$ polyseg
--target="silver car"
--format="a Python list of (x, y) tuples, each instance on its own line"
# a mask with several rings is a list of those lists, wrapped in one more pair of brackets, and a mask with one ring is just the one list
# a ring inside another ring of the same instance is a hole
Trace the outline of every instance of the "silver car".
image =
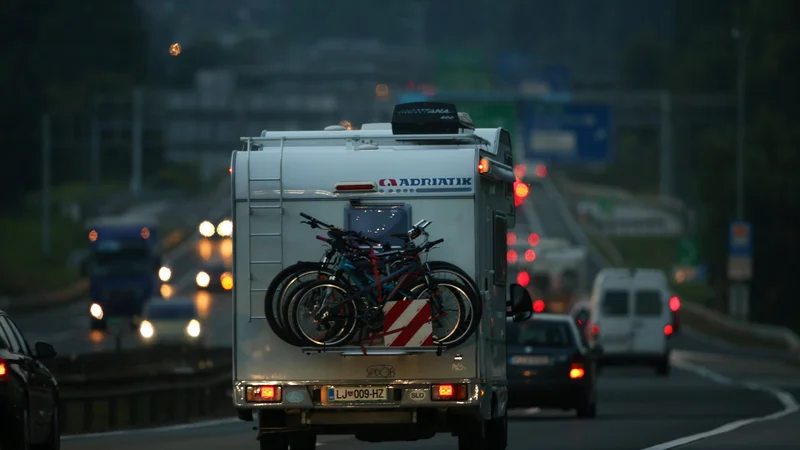
[(149, 303), (144, 312), (139, 327), (139, 335), (142, 342), (147, 345), (160, 344), (181, 344), (205, 346), (206, 336), (203, 324), (195, 304), (190, 298), (174, 298), (172, 299), (155, 299)]

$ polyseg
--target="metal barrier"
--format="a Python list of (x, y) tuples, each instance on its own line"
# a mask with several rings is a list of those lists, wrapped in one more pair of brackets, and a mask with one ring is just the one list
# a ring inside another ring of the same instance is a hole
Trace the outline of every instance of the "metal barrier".
[(99, 380), (60, 383), (60, 422), (62, 434), (81, 434), (182, 423), (197, 419), (230, 416), (234, 414), (232, 399), (232, 367), (230, 359), (227, 364), (211, 369), (189, 374), (164, 374), (137, 379)]
[(89, 380), (98, 378), (107, 379), (116, 375), (132, 375), (138, 377), (173, 371), (177, 368), (184, 370), (190, 369), (194, 371), (203, 370), (230, 363), (232, 356), (230, 348), (209, 348), (170, 346), (156, 346), (149, 348), (126, 349), (120, 352), (103, 352), (61, 356), (44, 362), (58, 380)]

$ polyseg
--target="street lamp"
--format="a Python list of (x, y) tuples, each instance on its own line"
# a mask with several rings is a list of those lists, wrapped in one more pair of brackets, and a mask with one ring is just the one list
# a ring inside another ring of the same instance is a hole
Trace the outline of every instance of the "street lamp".
[(745, 126), (745, 88), (746, 66), (746, 37), (740, 29), (734, 28), (731, 32), (733, 39), (737, 41), (737, 51), (738, 55), (737, 72), (737, 115), (736, 160), (736, 218), (740, 220), (744, 220), (744, 168)]

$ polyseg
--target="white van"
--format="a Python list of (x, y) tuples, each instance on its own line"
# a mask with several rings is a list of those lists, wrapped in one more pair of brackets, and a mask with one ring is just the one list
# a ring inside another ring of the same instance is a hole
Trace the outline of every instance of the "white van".
[(658, 375), (667, 375), (670, 369), (669, 358), (670, 349), (669, 338), (673, 334), (672, 315), (669, 305), (670, 291), (666, 276), (661, 270), (649, 269), (603, 269), (596, 276), (590, 298), (590, 326), (588, 331), (603, 348), (602, 365), (653, 365)]

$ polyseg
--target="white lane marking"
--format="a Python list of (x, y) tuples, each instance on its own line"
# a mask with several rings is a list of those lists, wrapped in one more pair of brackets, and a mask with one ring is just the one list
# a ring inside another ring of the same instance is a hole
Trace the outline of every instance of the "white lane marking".
[(765, 416), (756, 417), (738, 420), (721, 426), (715, 429), (680, 438), (667, 442), (648, 447), (642, 450), (665, 450), (678, 447), (710, 437), (730, 432), (753, 423), (775, 420), (800, 411), (800, 405), (794, 397), (788, 392), (752, 382), (738, 382), (728, 377), (698, 366), (677, 360), (675, 365), (689, 371), (718, 383), (737, 386), (750, 390), (763, 392), (773, 396), (782, 404), (783, 409)]
[(77, 440), (101, 438), (128, 435), (144, 432), (155, 433), (159, 433), (204, 428), (213, 427), (232, 424), (243, 421), (237, 418), (229, 418), (225, 419), (219, 419), (169, 426), (150, 428), (123, 430), (106, 432), (61, 436), (62, 441), (69, 440)]

